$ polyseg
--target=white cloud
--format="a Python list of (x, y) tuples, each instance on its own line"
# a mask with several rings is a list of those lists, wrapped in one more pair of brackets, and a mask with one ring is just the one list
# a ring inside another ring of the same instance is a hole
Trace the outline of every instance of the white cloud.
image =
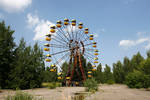
[(35, 27), (34, 32), (35, 32), (35, 36), (34, 36), (33, 40), (37, 40), (42, 39), (45, 35), (45, 34), (49, 33), (49, 29), (50, 25), (53, 25), (53, 23), (51, 23), (51, 22), (47, 20), (48, 21), (41, 20), (39, 24)]
[(32, 0), (0, 0), (0, 8), (3, 9), (8, 12), (15, 12), (22, 11), (29, 6), (32, 2)]
[(140, 38), (137, 40), (121, 40), (119, 44), (119, 46), (128, 47), (135, 46), (143, 43), (146, 42), (150, 41), (149, 38)]
[(142, 38), (138, 39), (135, 43), (136, 45), (139, 44), (143, 43), (147, 41), (149, 41), (149, 39), (147, 38)]
[(37, 15), (33, 15), (33, 17), (30, 13), (28, 14), (27, 15), (27, 20), (28, 18), (27, 22), (30, 28), (34, 27), (36, 25), (40, 22), (38, 16)]
[(51, 21), (40, 19), (39, 18), (37, 15), (27, 14), (27, 21), (28, 27), (33, 28), (34, 34), (35, 32), (35, 35), (33, 39), (34, 40), (43, 40), (43, 39), (45, 35), (45, 34), (49, 33), (49, 27), (52, 25), (54, 25)]
[(135, 45), (134, 41), (130, 40), (121, 40), (119, 44), (120, 46), (124, 46), (127, 47)]

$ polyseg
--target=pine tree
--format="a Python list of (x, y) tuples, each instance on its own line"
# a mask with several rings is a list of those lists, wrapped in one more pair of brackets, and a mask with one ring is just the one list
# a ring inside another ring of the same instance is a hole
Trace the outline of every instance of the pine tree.
[(13, 35), (14, 31), (10, 29), (9, 25), (7, 28), (5, 25), (4, 21), (2, 22), (0, 22), (0, 87), (3, 88), (7, 88), (8, 86), (9, 79), (8, 77), (10, 73), (10, 69), (11, 70), (13, 65), (12, 63), (14, 60), (14, 49), (15, 45)]

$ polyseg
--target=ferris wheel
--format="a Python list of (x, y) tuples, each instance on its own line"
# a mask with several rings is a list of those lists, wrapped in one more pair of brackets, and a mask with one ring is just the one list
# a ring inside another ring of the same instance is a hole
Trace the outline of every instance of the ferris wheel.
[[(46, 36), (45, 41), (46, 39), (44, 46), (44, 51), (46, 51), (46, 57), (45, 61), (49, 64), (51, 73), (52, 72), (56, 72), (57, 68), (59, 70), (58, 77), (60, 80), (63, 78), (61, 75), (62, 67), (62, 63), (66, 62), (69, 64), (68, 67), (67, 74), (64, 78), (67, 80), (68, 80), (68, 84), (71, 84), (72, 81), (74, 76), (75, 72), (80, 71), (81, 74), (79, 76), (81, 81), (87, 80), (86, 79), (85, 73), (88, 73), (88, 77), (92, 77), (91, 73), (93, 72), (91, 71), (96, 71), (96, 65), (98, 62), (98, 55), (97, 42), (94, 41), (94, 34), (92, 34), (88, 28), (84, 28), (84, 27), (83, 23), (79, 22), (78, 25), (75, 19), (69, 21), (69, 19), (65, 19), (62, 21), (57, 21), (56, 25), (50, 27), (50, 31)], [(89, 62), (92, 64), (92, 70), (87, 72), (84, 71), (82, 61), (81, 57), (83, 57)]]

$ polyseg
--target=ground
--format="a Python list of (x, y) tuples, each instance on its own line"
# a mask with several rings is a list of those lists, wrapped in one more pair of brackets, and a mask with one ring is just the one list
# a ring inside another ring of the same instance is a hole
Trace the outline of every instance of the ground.
[[(100, 85), (99, 87), (99, 91), (94, 94), (91, 95), (86, 97), (86, 100), (150, 100), (150, 91), (147, 91), (143, 89), (129, 89), (127, 86), (123, 85), (113, 84), (115, 85)], [(43, 88), (35, 89), (23, 90), (21, 91), (27, 92), (34, 95), (39, 98), (43, 98), (45, 100), (71, 100), (71, 96), (72, 96), (77, 92), (84, 91), (84, 87), (61, 87), (54, 89)], [(7, 90), (2, 90), (0, 94), (0, 100), (4, 100), (4, 97), (8, 95), (9, 94), (13, 94), (17, 91)]]

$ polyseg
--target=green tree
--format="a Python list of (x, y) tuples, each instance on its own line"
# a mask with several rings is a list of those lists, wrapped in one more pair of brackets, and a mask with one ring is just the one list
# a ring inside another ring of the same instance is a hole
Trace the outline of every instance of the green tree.
[(57, 71), (55, 72), (51, 72), (49, 67), (46, 67), (44, 73), (44, 77), (43, 82), (56, 82), (57, 80)]
[(128, 87), (133, 88), (146, 88), (150, 87), (150, 76), (143, 74), (141, 71), (135, 70), (134, 71), (129, 73), (126, 77), (126, 85), (127, 83)]
[(116, 83), (123, 83), (125, 80), (124, 72), (122, 63), (119, 61), (115, 64), (114, 62), (113, 67), (113, 76)]
[(132, 70), (129, 58), (128, 57), (124, 57), (123, 64), (124, 75), (126, 76), (128, 73), (132, 71)]
[(23, 38), (22, 40), (21, 38), (19, 46), (15, 49), (15, 57), (16, 61), (14, 63), (14, 67), (11, 71), (9, 79), (10, 77), (11, 81), (9, 83), (11, 87), (9, 87), (14, 89), (18, 88), (23, 89), (31, 88), (40, 87), (43, 80), (44, 63), (43, 59), (44, 59), (42, 50), (40, 49), (39, 48), (37, 42), (32, 49), (31, 46), (26, 46), (26, 44)]
[(131, 60), (131, 70), (132, 72), (135, 68), (137, 71), (139, 64), (140, 66), (140, 64), (144, 59), (141, 55), (139, 51), (135, 56), (134, 54)]
[(104, 72), (104, 82), (106, 83), (111, 80), (113, 80), (113, 75), (109, 66), (106, 64), (104, 70), (103, 74)]
[(104, 83), (104, 76), (102, 71), (102, 67), (101, 62), (97, 67), (97, 69), (95, 73), (96, 73), (94, 77), (95, 77), (95, 80), (99, 83)]
[(150, 58), (150, 50), (148, 50), (147, 53), (147, 58)]
[(13, 35), (14, 31), (10, 29), (10, 26), (6, 27), (4, 21), (2, 22), (0, 22), (0, 87), (2, 88), (6, 88), (8, 86), (9, 78), (8, 78), (11, 68), (12, 70), (13, 65), (12, 62), (13, 64), (14, 58), (14, 49), (15, 45)]
[(150, 58), (147, 58), (147, 59), (143, 61), (140, 65), (140, 68), (143, 73), (147, 75), (150, 75)]

